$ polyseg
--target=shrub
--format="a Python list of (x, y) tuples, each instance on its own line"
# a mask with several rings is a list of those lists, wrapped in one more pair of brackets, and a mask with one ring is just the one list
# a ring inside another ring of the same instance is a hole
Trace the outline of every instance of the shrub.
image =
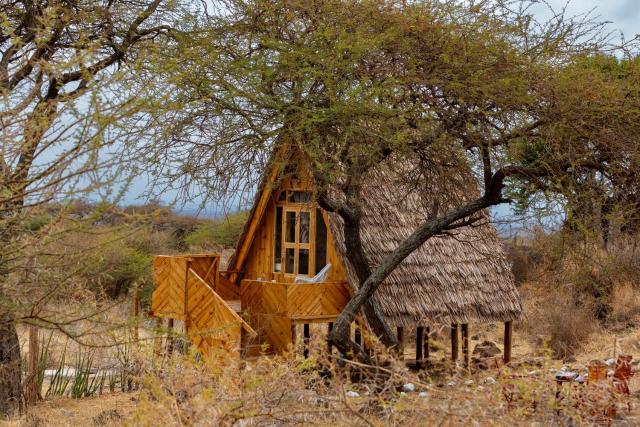
[(227, 215), (224, 218), (204, 223), (199, 225), (196, 230), (186, 236), (185, 241), (189, 246), (204, 250), (227, 248), (234, 246), (238, 239), (245, 225), (248, 215), (247, 211), (242, 211)]

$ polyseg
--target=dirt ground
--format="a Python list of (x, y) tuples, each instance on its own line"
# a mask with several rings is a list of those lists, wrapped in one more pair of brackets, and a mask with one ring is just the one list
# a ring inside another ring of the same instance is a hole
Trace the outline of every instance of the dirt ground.
[[(132, 419), (138, 400), (137, 392), (131, 393), (107, 393), (100, 396), (80, 399), (54, 398), (42, 402), (31, 408), (28, 414), (10, 422), (0, 423), (0, 425), (18, 426), (113, 426), (126, 424), (135, 425)], [(582, 370), (594, 359), (605, 360), (621, 353), (632, 354), (635, 360), (640, 359), (640, 328), (625, 331), (616, 336), (604, 331), (593, 336), (583, 347), (582, 351), (576, 355), (575, 361), (551, 361), (551, 365), (557, 369), (564, 365), (573, 370)], [(630, 381), (632, 413), (625, 417), (624, 423), (614, 421), (614, 425), (625, 426), (640, 425), (640, 372)], [(472, 329), (470, 334), (473, 338), (470, 346), (471, 350), (480, 342), (486, 339), (492, 340), (502, 347), (502, 325), (497, 323), (478, 326)], [(515, 362), (535, 355), (537, 351), (535, 345), (515, 330), (513, 353)], [(440, 349), (432, 353), (433, 360), (443, 360), (449, 357), (449, 345), (447, 331), (443, 331), (438, 342)], [(477, 382), (488, 376), (498, 376), (497, 370), (473, 372), (468, 378), (474, 378)], [(414, 358), (415, 343), (408, 339), (405, 354), (405, 360)], [(552, 373), (543, 372), (548, 378), (550, 387), (555, 387)], [(316, 339), (324, 332), (318, 329)]]
[(123, 424), (125, 420), (135, 409), (137, 400), (136, 393), (116, 393), (81, 399), (59, 398), (44, 401), (31, 408), (28, 414), (15, 421), (0, 423), (0, 425), (11, 427), (40, 427), (57, 426), (61, 427), (90, 426), (118, 426)]

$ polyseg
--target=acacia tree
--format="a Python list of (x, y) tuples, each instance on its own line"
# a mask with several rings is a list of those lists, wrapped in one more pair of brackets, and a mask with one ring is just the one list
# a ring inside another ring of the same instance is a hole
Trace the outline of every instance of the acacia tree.
[[(126, 185), (128, 169), (126, 164), (128, 143), (144, 137), (152, 126), (143, 118), (144, 107), (127, 83), (144, 51), (166, 42), (171, 25), (187, 12), (178, 2), (119, 0), (100, 1), (70, 0), (15, 0), (1, 2), (0, 9), (0, 242), (3, 247), (0, 261), (0, 414), (10, 414), (21, 407), (21, 361), (16, 322), (33, 322), (64, 331), (73, 323), (74, 317), (86, 319), (89, 313), (63, 313), (64, 319), (49, 317), (42, 307), (59, 298), (70, 298), (69, 275), (72, 270), (42, 279), (41, 251), (60, 231), (60, 226), (48, 235), (44, 229), (35, 234), (27, 222), (40, 207), (56, 205), (61, 213), (70, 199), (91, 195), (97, 197), (104, 188), (106, 196), (114, 193), (105, 187)], [(63, 269), (68, 267), (63, 261), (66, 254), (62, 252), (57, 262)]]
[[(389, 346), (396, 340), (370, 299), (378, 287), (403, 260), (429, 238), (478, 222), (487, 207), (509, 202), (504, 186), (540, 185), (542, 179), (560, 179), (578, 171), (586, 171), (603, 166), (582, 139), (566, 131), (569, 120), (589, 121), (593, 111), (578, 100), (589, 93), (584, 84), (596, 75), (584, 74), (571, 86), (572, 96), (566, 98), (568, 87), (561, 71), (600, 48), (603, 26), (584, 17), (566, 18), (560, 13), (547, 23), (537, 23), (528, 11), (533, 2), (500, 0), (479, 2), (439, 1), (292, 1), (230, 0), (217, 2), (219, 10), (206, 16), (200, 31), (181, 43), (181, 63), (164, 65), (179, 72), (169, 73), (176, 97), (185, 106), (178, 124), (167, 137), (167, 144), (150, 148), (148, 158), (167, 158), (167, 163), (155, 163), (159, 177), (164, 169), (176, 171), (170, 152), (191, 153), (178, 161), (186, 189), (195, 183), (220, 190), (219, 183), (231, 182), (256, 159), (282, 141), (295, 143), (306, 153), (313, 165), (317, 203), (343, 220), (343, 241), (360, 283), (335, 325), (329, 339), (343, 352), (361, 350), (348, 337), (349, 324), (362, 308), (374, 332)], [(391, 160), (416, 166), (407, 179), (419, 185), (436, 172), (443, 180), (467, 170), (475, 171), (480, 192), (477, 198), (434, 203), (424, 211), (425, 222), (376, 266), (370, 262), (362, 245), (363, 187), (378, 164)], [(534, 149), (546, 154), (535, 159), (530, 154)]]

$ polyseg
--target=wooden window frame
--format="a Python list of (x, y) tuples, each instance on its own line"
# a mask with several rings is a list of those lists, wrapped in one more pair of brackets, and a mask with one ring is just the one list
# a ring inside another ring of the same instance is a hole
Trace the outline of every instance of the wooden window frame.
[[(272, 265), (272, 271), (276, 274), (282, 274), (286, 277), (294, 277), (300, 275), (312, 277), (315, 271), (316, 207), (314, 203), (310, 202), (296, 203), (288, 201), (288, 193), (284, 201), (277, 200), (275, 205), (282, 208), (282, 221), (281, 225), (282, 229), (281, 242), (281, 272), (275, 272), (275, 265)], [(300, 243), (300, 224), (301, 212), (309, 213), (309, 242), (305, 243)], [(295, 231), (294, 242), (286, 242), (287, 229), (286, 226), (287, 216), (287, 212), (295, 212)], [(309, 258), (308, 273), (304, 274), (299, 274), (299, 254), (301, 249), (305, 249), (309, 251)], [(294, 249), (294, 271), (291, 273), (286, 272), (286, 253), (287, 249)], [(305, 189), (294, 188), (283, 190), (283, 192), (298, 191), (310, 192)], [(274, 240), (273, 247), (274, 259), (276, 256), (275, 239)], [(274, 237), (277, 225), (274, 220)]]

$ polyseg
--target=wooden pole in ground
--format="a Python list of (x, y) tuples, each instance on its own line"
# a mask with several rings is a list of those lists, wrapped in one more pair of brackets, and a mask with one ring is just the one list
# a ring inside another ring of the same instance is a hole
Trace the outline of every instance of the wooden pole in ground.
[(306, 322), (303, 326), (303, 333), (304, 349), (303, 353), (305, 358), (308, 358), (309, 354), (310, 336), (310, 325)]
[(509, 363), (511, 361), (512, 347), (512, 321), (507, 321), (504, 325), (504, 355), (503, 359), (505, 363)]
[(462, 347), (462, 349), (465, 366), (467, 369), (470, 367), (469, 346), (469, 324), (465, 323), (461, 325)]
[(292, 350), (294, 350), (296, 346), (297, 337), (296, 328), (296, 323), (292, 321), (291, 322), (291, 336)]
[(397, 326), (397, 340), (398, 342), (397, 353), (400, 359), (400, 360), (404, 360), (404, 352), (406, 343), (406, 339), (403, 327), (399, 326), (398, 328)]
[(140, 306), (139, 291), (137, 283), (134, 288), (133, 299), (133, 305), (134, 327), (134, 340), (137, 344), (139, 340), (139, 310)]
[(173, 352), (174, 348), (174, 339), (173, 335), (174, 331), (174, 319), (170, 318), (168, 319), (167, 334), (167, 341), (166, 346), (167, 344), (166, 352), (168, 356), (171, 356)]
[(158, 317), (157, 316), (154, 320), (155, 325), (154, 336), (154, 354), (155, 356), (159, 356), (161, 355), (162, 347), (162, 337), (161, 333), (162, 325), (162, 319)]
[(458, 358), (459, 343), (458, 330), (458, 324), (454, 323), (451, 326), (451, 356), (452, 360), (456, 361)]
[(424, 340), (424, 346), (423, 357), (425, 361), (426, 364), (428, 364), (430, 355), (430, 327), (426, 327), (425, 331)]
[(39, 344), (38, 330), (36, 326), (30, 325), (28, 334), (29, 342), (28, 369), (25, 387), (25, 399), (27, 404), (33, 404), (42, 399), (41, 398), (40, 391), (38, 387), (38, 373), (40, 353)]
[(424, 328), (420, 326), (419, 325), (416, 329), (416, 368), (420, 369), (422, 365), (423, 353), (422, 354), (423, 348), (423, 344)]
[[(328, 325), (327, 337), (331, 334), (333, 327), (333, 322), (329, 322)], [(332, 346), (328, 339), (327, 342), (327, 349), (329, 354), (333, 353), (332, 352)]]

